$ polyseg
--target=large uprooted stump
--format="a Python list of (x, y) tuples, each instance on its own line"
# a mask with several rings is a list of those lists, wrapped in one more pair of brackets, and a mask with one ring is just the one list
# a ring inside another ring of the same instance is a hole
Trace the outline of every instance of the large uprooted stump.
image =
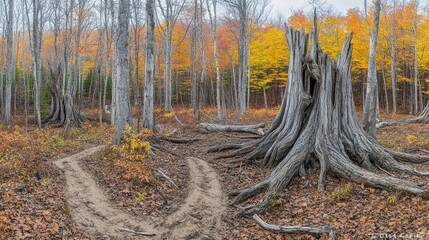
[(312, 34), (312, 45), (309, 56), (307, 49), (309, 38), (307, 34), (286, 27), (286, 34), (290, 52), (289, 77), (285, 97), (282, 103), (281, 109), (266, 135), (260, 139), (246, 144), (242, 144), (231, 153), (223, 157), (242, 157), (248, 163), (261, 158), (266, 166), (275, 167), (270, 175), (262, 181), (245, 189), (230, 193), (234, 198), (231, 204), (236, 205), (257, 194), (266, 192), (264, 200), (259, 204), (242, 208), (242, 215), (251, 215), (265, 211), (268, 206), (272, 195), (281, 191), (292, 182), (295, 176), (303, 174), (310, 168), (320, 168), (320, 174), (317, 188), (321, 191), (324, 187), (325, 174), (330, 174), (365, 184), (372, 187), (412, 193), (426, 197), (428, 193), (427, 189), (420, 186), (416, 183), (386, 175), (375, 173), (374, 168), (381, 168), (384, 172), (399, 171), (412, 175), (429, 175), (400, 162), (422, 163), (429, 160), (428, 156), (419, 156), (396, 152), (385, 148), (378, 142), (364, 131), (358, 121), (353, 99), (351, 76), (352, 34), (348, 36), (338, 57), (336, 63), (326, 54), (321, 51), (318, 41), (317, 32)]

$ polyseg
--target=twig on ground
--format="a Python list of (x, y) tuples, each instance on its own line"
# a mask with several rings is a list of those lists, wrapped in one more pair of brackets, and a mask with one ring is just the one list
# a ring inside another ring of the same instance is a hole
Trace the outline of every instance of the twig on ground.
[(167, 176), (162, 170), (158, 169), (157, 171), (160, 175), (161, 176), (169, 182), (177, 189), (179, 189), (179, 188), (170, 177)]
[(121, 228), (118, 228), (119, 231), (124, 232), (131, 233), (136, 235), (149, 236), (153, 236), (157, 235), (155, 233), (143, 232), (139, 232), (131, 229), (125, 228), (119, 227)]

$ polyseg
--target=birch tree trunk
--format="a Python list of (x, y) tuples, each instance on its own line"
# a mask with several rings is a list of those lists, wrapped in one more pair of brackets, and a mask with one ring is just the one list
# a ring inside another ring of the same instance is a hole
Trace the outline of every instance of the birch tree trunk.
[(376, 138), (376, 129), (377, 107), (377, 96), (378, 94), (377, 73), (376, 52), (377, 48), (378, 34), (380, 15), (380, 0), (376, 0), (375, 3), (374, 20), (374, 24), (370, 42), (370, 50), (368, 72), (368, 76), (366, 94), (363, 120), (363, 124), (364, 128), (372, 137)]
[(154, 65), (155, 61), (154, 46), (154, 29), (155, 25), (154, 18), (155, 4), (154, 0), (146, 0), (146, 55), (145, 76), (144, 97), (143, 120), (143, 127), (155, 131), (154, 108)]
[(115, 136), (114, 141), (118, 146), (121, 142), (121, 137), (127, 123), (132, 126), (132, 119), (130, 103), (129, 74), (129, 63), (128, 59), (129, 47), (129, 28), (130, 6), (130, 0), (119, 0), (118, 23), (118, 34), (116, 47), (117, 47), (118, 76), (117, 83), (117, 88), (116, 92), (117, 96), (116, 109), (116, 121)]

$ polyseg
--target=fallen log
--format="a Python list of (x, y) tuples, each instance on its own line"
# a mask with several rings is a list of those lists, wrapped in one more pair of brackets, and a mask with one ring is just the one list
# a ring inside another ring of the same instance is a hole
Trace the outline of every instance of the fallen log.
[(264, 122), (259, 124), (253, 125), (224, 125), (205, 123), (201, 123), (197, 125), (197, 126), (199, 130), (200, 131), (204, 133), (211, 132), (221, 131), (228, 132), (240, 132), (256, 134), (261, 136), (265, 135), (263, 129), (265, 126)]

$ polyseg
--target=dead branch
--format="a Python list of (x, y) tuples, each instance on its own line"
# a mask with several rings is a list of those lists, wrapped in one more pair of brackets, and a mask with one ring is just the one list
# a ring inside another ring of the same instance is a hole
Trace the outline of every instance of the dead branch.
[(160, 175), (161, 176), (169, 182), (177, 189), (179, 189), (179, 188), (170, 177), (167, 176), (164, 172), (159, 169), (157, 171)]

